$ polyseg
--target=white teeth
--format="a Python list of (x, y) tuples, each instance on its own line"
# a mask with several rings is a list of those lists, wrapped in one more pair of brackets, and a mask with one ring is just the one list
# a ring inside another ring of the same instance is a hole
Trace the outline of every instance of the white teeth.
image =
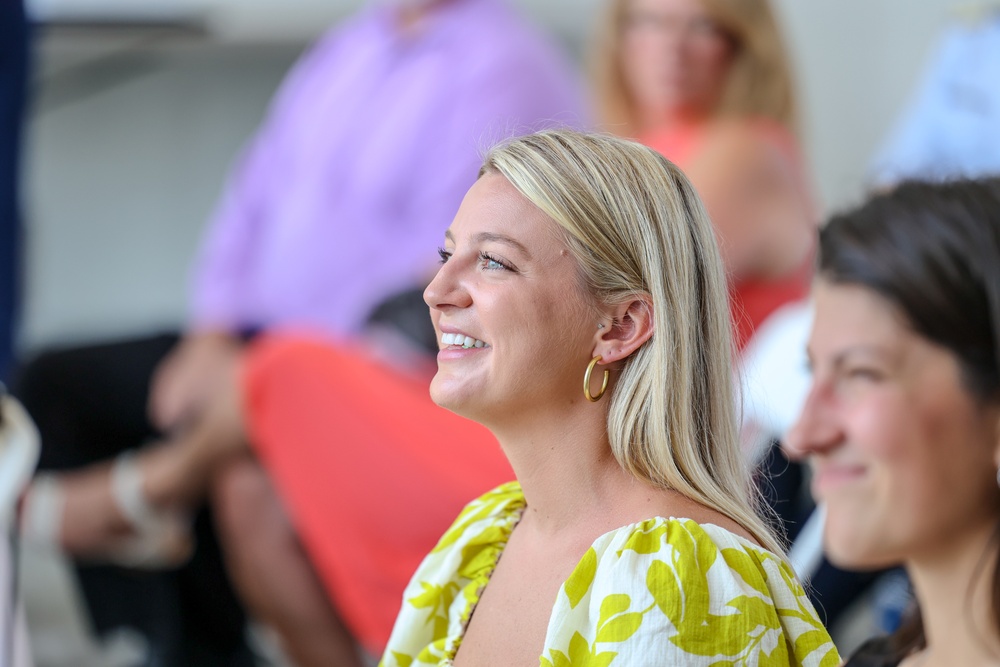
[(466, 349), (488, 347), (485, 342), (463, 334), (447, 333), (442, 333), (441, 338), (442, 344), (446, 346), (456, 345), (461, 346)]

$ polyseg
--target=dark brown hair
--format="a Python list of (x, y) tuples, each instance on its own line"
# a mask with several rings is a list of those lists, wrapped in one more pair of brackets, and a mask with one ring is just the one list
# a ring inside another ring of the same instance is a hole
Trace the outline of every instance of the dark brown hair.
[[(898, 307), (914, 332), (949, 351), (957, 357), (966, 389), (983, 403), (1000, 400), (1000, 178), (939, 183), (905, 182), (890, 192), (875, 197), (856, 210), (833, 217), (820, 235), (819, 277), (830, 283), (859, 285), (871, 289)], [(897, 633), (879, 648), (892, 654), (893, 665), (926, 642), (918, 609)], [(1000, 560), (990, 583), (995, 631), (1000, 635)]]

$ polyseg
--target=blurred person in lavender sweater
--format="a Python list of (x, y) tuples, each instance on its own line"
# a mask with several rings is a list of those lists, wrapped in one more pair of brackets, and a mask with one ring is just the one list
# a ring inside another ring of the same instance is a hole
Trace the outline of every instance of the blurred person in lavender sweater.
[[(184, 332), (44, 353), (23, 369), (15, 390), (38, 423), (43, 438), (42, 468), (62, 472), (118, 455), (160, 435), (183, 433), (233, 373), (247, 339), (289, 331), (308, 332), (336, 341), (357, 337), (372, 310), (389, 296), (419, 283), (431, 273), (434, 250), (478, 171), (480, 150), (498, 139), (555, 125), (582, 125), (586, 116), (575, 76), (554, 47), (499, 0), (379, 0), (323, 37), (297, 64), (278, 93), (266, 121), (237, 163), (200, 251), (195, 270), (190, 321)], [(170, 567), (154, 585), (182, 591), (158, 610), (134, 579), (109, 596), (115, 572), (81, 566), (81, 580), (98, 632), (124, 624), (141, 625), (165, 664), (195, 664), (194, 652), (228, 655), (223, 639), (242, 645), (242, 614), (227, 584), (213, 538), (211, 518), (203, 513), (195, 523), (196, 550), (191, 560), (179, 569), (176, 551), (141, 542), (93, 559), (143, 567)], [(121, 507), (123, 537), (142, 537), (143, 498), (139, 467), (123, 464), (107, 469), (104, 483), (75, 488), (73, 476), (50, 475), (34, 486), (24, 507), (30, 533), (73, 551), (74, 531), (87, 532), (86, 520), (63, 517), (58, 501), (97, 493)], [(55, 511), (33, 511), (32, 497), (56, 498)], [(206, 664), (248, 664), (216, 657)]]
[(499, 138), (555, 124), (579, 124), (583, 112), (573, 77), (550, 46), (498, 0), (377, 0), (382, 5), (357, 16), (325, 38), (298, 65), (278, 95), (271, 116), (240, 162), (209, 232), (198, 263), (189, 332), (157, 374), (150, 409), (156, 425), (167, 431), (193, 412), (211, 390), (216, 369), (238, 345), (240, 332), (306, 328), (340, 336), (357, 334), (376, 303), (423, 280), (441, 235), (478, 171), (479, 150)]

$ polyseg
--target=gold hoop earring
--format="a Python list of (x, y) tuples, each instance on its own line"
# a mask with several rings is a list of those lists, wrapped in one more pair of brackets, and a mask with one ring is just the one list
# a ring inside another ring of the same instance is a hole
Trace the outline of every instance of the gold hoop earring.
[(603, 379), (601, 388), (599, 393), (595, 396), (590, 393), (590, 386), (592, 373), (595, 367), (602, 357), (599, 355), (592, 359), (587, 368), (584, 379), (584, 394), (587, 400), (591, 402), (596, 402), (600, 400), (604, 394), (607, 388), (610, 374), (606, 368), (603, 372)]

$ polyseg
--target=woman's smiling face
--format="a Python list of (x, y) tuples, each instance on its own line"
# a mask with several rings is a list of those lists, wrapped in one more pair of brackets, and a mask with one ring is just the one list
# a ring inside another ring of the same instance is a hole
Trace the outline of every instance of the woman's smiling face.
[(809, 343), (814, 382), (799, 420), (785, 439), (787, 452), (809, 458), (813, 471), (813, 495), (826, 505), (825, 543), (832, 562), (849, 567), (877, 567), (900, 562), (957, 544), (972, 531), (991, 530), (998, 517), (998, 493), (996, 488), (998, 407), (978, 401), (964, 385), (956, 355), (915, 333), (891, 303), (868, 288), (830, 284), (821, 280), (815, 290), (816, 317)]
[(558, 225), (524, 197), (503, 176), (488, 172), (471, 187), (446, 235), (441, 268), (424, 293), (439, 340), (438, 370), (430, 389), (435, 403), (488, 426), (511, 415), (526, 416), (526, 412), (584, 400), (580, 384), (597, 338), (597, 311), (588, 302), (579, 268)]

